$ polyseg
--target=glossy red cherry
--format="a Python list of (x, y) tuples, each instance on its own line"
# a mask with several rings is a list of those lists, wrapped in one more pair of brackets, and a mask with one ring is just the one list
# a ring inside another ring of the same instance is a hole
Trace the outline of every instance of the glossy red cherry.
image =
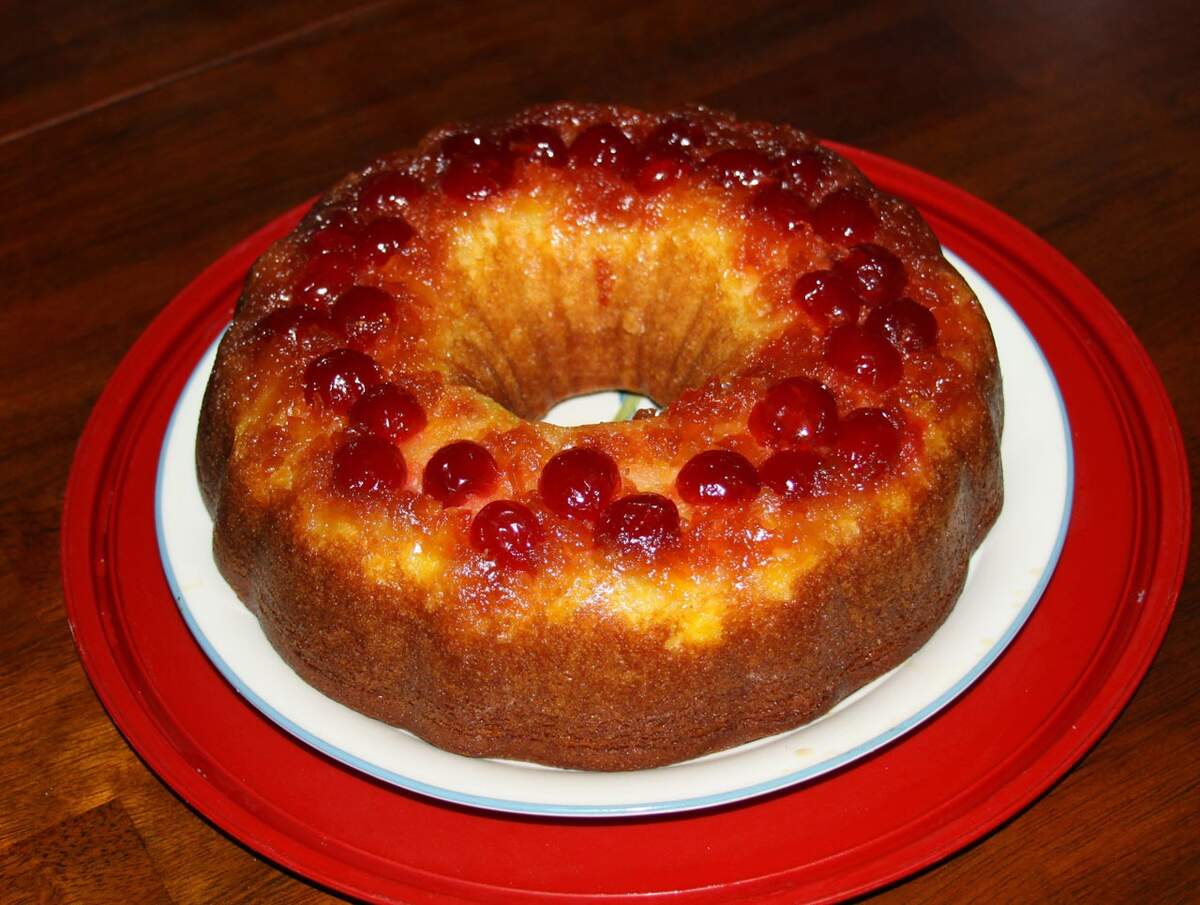
[(393, 384), (385, 383), (368, 390), (349, 410), (349, 421), (359, 430), (393, 443), (398, 443), (419, 433), (427, 425), (427, 417), (424, 409), (413, 395)]
[(619, 498), (607, 506), (595, 528), (594, 541), (597, 547), (611, 551), (651, 559), (662, 551), (676, 546), (680, 543), (681, 529), (677, 506), (669, 499), (656, 493), (642, 493)]
[(793, 286), (792, 297), (811, 315), (819, 321), (837, 323), (856, 322), (861, 306), (858, 296), (840, 274), (829, 270), (820, 270), (807, 273), (798, 278)]
[(880, 390), (885, 390), (895, 385), (902, 377), (902, 360), (896, 348), (880, 336), (867, 332), (852, 324), (846, 324), (834, 329), (828, 337), (826, 355), (829, 362), (843, 372), (852, 375), (865, 385)]
[(705, 164), (707, 169), (717, 183), (727, 188), (737, 185), (748, 187), (758, 186), (767, 180), (773, 169), (771, 162), (764, 154), (756, 150), (735, 148), (716, 152), (706, 159)]
[(869, 242), (874, 236), (879, 224), (878, 217), (866, 199), (860, 195), (848, 189), (842, 189), (829, 194), (818, 206), (814, 214), (814, 225), (818, 234), (828, 242), (843, 244)]
[(306, 400), (312, 405), (318, 398), (327, 407), (345, 414), (366, 391), (381, 381), (381, 376), (375, 361), (361, 352), (350, 349), (339, 349), (313, 360), (306, 368), (303, 381)]
[(799, 500), (823, 495), (828, 477), (828, 465), (822, 456), (812, 450), (784, 450), (774, 454), (759, 467), (759, 474), (763, 484), (784, 500)]
[(462, 505), (472, 497), (488, 495), (496, 486), (499, 478), (499, 470), (491, 453), (483, 446), (472, 441), (463, 440), (453, 442), (439, 449), (429, 460), (423, 472), (423, 491), (439, 501), (446, 507)]
[(680, 150), (686, 153), (694, 152), (708, 143), (708, 135), (698, 123), (684, 118), (673, 118), (658, 125), (646, 138), (645, 145), (650, 151)]
[(637, 153), (633, 143), (617, 126), (607, 123), (600, 123), (587, 128), (577, 136), (570, 149), (569, 156), (571, 161), (575, 166), (596, 168), (621, 175), (629, 174), (636, 163)]
[(471, 161), (459, 160), (451, 163), (442, 177), (440, 183), (442, 190), (447, 196), (463, 201), (482, 201), (503, 191), (504, 184), (493, 174), (477, 169)]
[(257, 322), (254, 332), (256, 336), (262, 338), (281, 338), (288, 342), (295, 343), (322, 334), (336, 334), (337, 330), (332, 320), (321, 310), (305, 306), (287, 306), (273, 311)]
[(334, 454), (332, 466), (332, 482), (335, 490), (344, 496), (362, 498), (382, 496), (403, 489), (407, 476), (407, 469), (402, 455), (392, 444), (373, 436), (367, 435), (354, 437), (341, 444)]
[(883, 337), (903, 352), (912, 352), (928, 350), (936, 346), (938, 333), (937, 320), (929, 309), (908, 298), (901, 298), (873, 310), (864, 323), (864, 330)]
[(292, 297), (293, 303), (315, 307), (319, 307), (329, 302), (354, 283), (358, 265), (356, 258), (348, 253), (332, 251), (312, 258), (305, 266), (296, 282)]
[(769, 388), (762, 399), (752, 409), (748, 421), (751, 434), (763, 445), (775, 448), (807, 446), (829, 442), (836, 434), (838, 418), (835, 398), (823, 386), (805, 378), (795, 377), (783, 380)]
[(693, 504), (735, 504), (750, 501), (759, 493), (760, 481), (754, 466), (742, 455), (734, 451), (713, 449), (702, 452), (693, 457), (681, 468), (676, 480), (676, 487), (682, 499)]
[(751, 202), (751, 209), (761, 215), (776, 227), (785, 232), (793, 232), (812, 220), (812, 211), (804, 198), (794, 192), (776, 185), (766, 185), (759, 188)]
[(530, 124), (512, 129), (505, 135), (505, 143), (513, 154), (523, 159), (542, 163), (554, 167), (563, 167), (567, 161), (567, 151), (565, 143), (557, 131), (548, 126), (537, 124)]
[(443, 157), (448, 159), (492, 154), (496, 149), (496, 144), (482, 133), (474, 131), (465, 131), (451, 135), (442, 140), (440, 147), (440, 151)]
[(377, 265), (385, 262), (409, 243), (414, 233), (413, 228), (401, 217), (388, 217), (375, 220), (363, 227), (359, 233), (357, 248), (360, 255), (368, 262)]
[(354, 345), (368, 346), (377, 340), (385, 337), (393, 330), (396, 317), (396, 306), (390, 294), (378, 288), (356, 285), (348, 289), (338, 297), (331, 311), (332, 321)]
[(847, 282), (861, 298), (872, 304), (881, 304), (899, 298), (908, 280), (907, 271), (903, 263), (887, 249), (870, 242), (852, 247), (844, 257), (835, 264), (835, 270), (845, 278)]
[(615, 494), (620, 484), (620, 476), (616, 462), (607, 454), (595, 449), (581, 447), (563, 451), (552, 457), (543, 469), (539, 482), (539, 492), (543, 500), (552, 511), (561, 516), (590, 520), (596, 519)]
[(391, 171), (383, 171), (366, 178), (360, 185), (357, 192), (357, 205), (360, 211), (367, 213), (377, 213), (392, 214), (398, 212), (413, 201), (425, 194), (425, 188), (419, 180), (402, 173)]
[(692, 168), (690, 161), (682, 151), (676, 150), (655, 151), (647, 156), (637, 169), (634, 179), (635, 184), (640, 192), (645, 195), (655, 195), (678, 183)]
[(781, 177), (787, 187), (807, 198), (812, 196), (825, 172), (826, 166), (824, 156), (814, 149), (787, 154), (778, 164)]
[(510, 186), (513, 174), (511, 158), (506, 151), (491, 145), (484, 145), (474, 151), (452, 158), (441, 178), (440, 187), (447, 196), (463, 201), (482, 201), (504, 191)]
[(854, 411), (843, 420), (836, 447), (837, 454), (852, 479), (860, 485), (880, 477), (898, 462), (901, 445), (900, 431), (892, 416), (879, 409), (866, 408)]
[(335, 252), (352, 254), (358, 249), (359, 234), (357, 229), (352, 225), (335, 225), (324, 226), (311, 234), (305, 244), (305, 248), (310, 254), (319, 255)]
[(536, 556), (543, 537), (542, 529), (533, 511), (521, 503), (509, 500), (499, 500), (489, 503), (479, 510), (471, 524), (471, 539), (474, 547), (502, 568), (532, 571), (536, 563)]

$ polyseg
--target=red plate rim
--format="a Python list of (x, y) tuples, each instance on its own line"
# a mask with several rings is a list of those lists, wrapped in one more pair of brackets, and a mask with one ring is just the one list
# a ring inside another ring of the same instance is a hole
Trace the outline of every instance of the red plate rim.
[[(1190, 488), (1181, 432), (1161, 380), (1132, 331), (1102, 294), (1065, 258), (1026, 228), (964, 191), (888, 158), (832, 143), (883, 188), (916, 204), (953, 249), (1007, 295), (1005, 283), (1039, 295), (1086, 352), (1093, 378), (1101, 383), (1125, 429), (1126, 453), (1138, 469), (1139, 505), (1151, 511), (1151, 527), (1162, 540), (1148, 561), (1144, 544), (1131, 554), (1128, 581), (1113, 597), (1114, 614), (1133, 620), (1119, 651), (1111, 651), (1111, 633), (1100, 643), (1086, 669), (1043, 724), (1035, 754), (1033, 739), (1024, 739), (972, 787), (996, 780), (985, 799), (959, 802), (957, 811), (915, 839), (908, 823), (872, 840), (858, 863), (832, 872), (797, 867), (683, 892), (687, 899), (758, 895), (785, 900), (821, 900), (864, 892), (908, 875), (975, 840), (1031, 802), (1080, 759), (1118, 715), (1148, 668), (1166, 631), (1183, 578), (1191, 521)], [(68, 482), (63, 514), (62, 565), (68, 620), (90, 680), (115, 723), (142, 758), (177, 793), (227, 832), (275, 861), (321, 883), (359, 896), (433, 900), (446, 893), (501, 900), (523, 891), (466, 880), (456, 880), (408, 864), (406, 882), (392, 882), (303, 842), (291, 826), (281, 826), (233, 801), (211, 778), (197, 773), (176, 736), (189, 716), (156, 711), (139, 687), (136, 665), (121, 661), (116, 652), (118, 626), (104, 593), (114, 593), (107, 561), (106, 515), (127, 476), (110, 474), (110, 466), (134, 444), (152, 442), (156, 454), (160, 436), (146, 440), (130, 417), (156, 364), (171, 355), (172, 340), (195, 333), (210, 338), (221, 325), (205, 304), (227, 292), (266, 243), (292, 228), (307, 204), (273, 221), (222, 256), (165, 308), (129, 351), (101, 395), (81, 437)], [(1103, 655), (1109, 657), (1103, 677), (1082, 688)], [(578, 893), (573, 900), (610, 899), (611, 895)], [(879, 757), (888, 758), (907, 743), (901, 739)], [(525, 889), (525, 897), (542, 898), (548, 894)], [(481, 819), (464, 810), (462, 820)]]

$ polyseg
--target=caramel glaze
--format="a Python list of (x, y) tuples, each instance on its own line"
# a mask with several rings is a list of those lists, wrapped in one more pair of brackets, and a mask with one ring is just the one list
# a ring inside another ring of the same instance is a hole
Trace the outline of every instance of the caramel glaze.
[[(446, 126), (429, 134), (414, 151), (386, 158), (345, 179), (255, 265), (221, 348), (203, 407), (197, 451), (199, 482), (215, 522), (214, 552), (222, 572), (292, 668), (327, 695), (453, 751), (587, 769), (638, 769), (685, 759), (800, 725), (911, 655), (943, 620), (962, 588), (969, 556), (1001, 508), (1001, 388), (991, 331), (969, 288), (944, 259), (931, 230), (909, 205), (877, 192), (851, 164), (790, 127), (750, 123), (696, 106), (654, 115), (625, 108), (564, 103), (530, 109), (495, 127)], [(309, 361), (348, 342), (334, 331), (307, 330), (294, 337), (263, 335), (262, 317), (292, 303), (317, 230), (356, 212), (362, 186), (382, 170), (408, 173), (428, 190), (395, 209), (414, 229), (402, 250), (357, 272), (356, 283), (384, 288), (396, 301), (396, 315), (385, 334), (363, 345), (387, 378), (420, 400), (429, 425), (398, 445), (408, 469), (404, 488), (348, 500), (331, 488), (331, 459), (349, 426), (344, 414), (305, 399), (302, 376)], [(904, 294), (932, 311), (939, 331), (935, 349), (904, 353), (902, 380), (882, 391), (831, 365), (824, 353), (829, 326), (793, 300), (790, 288), (801, 273), (832, 266), (850, 245), (821, 238), (808, 221), (790, 230), (762, 211), (763, 186), (719, 185), (700, 161), (724, 148), (756, 149), (772, 160), (812, 150), (822, 164), (816, 182), (795, 189), (811, 209), (842, 188), (866, 197), (879, 222), (871, 240), (901, 259), (909, 275)], [(787, 501), (768, 490), (737, 506), (695, 506), (682, 502), (672, 482), (684, 463), (704, 449), (732, 448), (758, 467), (771, 453), (746, 430), (750, 410), (771, 384), (795, 375), (821, 382), (835, 396), (840, 416), (864, 407), (885, 409), (900, 427), (901, 454), (882, 475), (864, 479), (843, 467), (814, 498)], [(497, 140), (514, 125), (550, 125), (568, 146), (594, 123), (615, 123), (640, 149), (658, 125), (678, 118), (700, 126), (708, 137), (681, 180), (657, 194), (645, 195), (628, 173), (517, 160), (507, 186), (482, 200), (457, 200), (438, 188), (448, 167), (445, 140), (470, 128)], [(551, 455), (577, 445), (609, 453), (621, 469), (621, 494), (651, 491), (673, 499), (683, 520), (680, 543), (647, 559), (597, 549), (591, 524), (553, 514), (538, 497), (538, 476)], [(499, 465), (499, 485), (487, 495), (448, 509), (421, 492), (421, 468), (437, 448), (462, 438), (487, 446)], [(490, 499), (519, 500), (536, 512), (543, 534), (532, 570), (506, 569), (469, 543), (470, 519)], [(567, 429), (532, 420), (566, 396), (614, 386), (644, 392), (666, 406), (657, 417)]]

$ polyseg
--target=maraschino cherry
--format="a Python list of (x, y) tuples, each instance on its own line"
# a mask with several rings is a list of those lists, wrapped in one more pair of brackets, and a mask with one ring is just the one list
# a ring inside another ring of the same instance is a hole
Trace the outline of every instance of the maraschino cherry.
[(433, 454), (424, 468), (422, 490), (448, 507), (461, 505), (473, 497), (485, 496), (497, 486), (500, 472), (491, 453), (483, 446), (473, 441), (461, 440), (446, 445)]
[(599, 548), (652, 560), (664, 550), (678, 546), (681, 538), (681, 528), (677, 506), (669, 499), (656, 493), (641, 493), (620, 498), (609, 504), (596, 526), (593, 539)]
[(631, 140), (616, 126), (608, 123), (599, 123), (586, 129), (577, 136), (570, 149), (569, 160), (577, 167), (593, 168), (610, 172), (624, 176), (631, 172), (636, 162), (637, 152)]
[(763, 445), (775, 448), (810, 446), (829, 442), (836, 434), (838, 421), (836, 401), (826, 388), (806, 378), (795, 377), (786, 379), (770, 387), (762, 399), (752, 409), (748, 421), (751, 434)]
[(310, 235), (305, 244), (305, 249), (312, 255), (320, 255), (336, 252), (352, 255), (358, 250), (359, 234), (354, 224), (339, 218), (339, 222), (332, 223), (321, 227)]
[(650, 152), (636, 170), (634, 182), (641, 194), (650, 196), (658, 194), (681, 181), (692, 169), (691, 162), (685, 153), (676, 148)]
[(821, 322), (844, 323), (855, 323), (861, 307), (861, 301), (843, 276), (832, 270), (816, 270), (804, 274), (798, 278), (793, 286), (792, 297), (812, 316)]
[(757, 496), (760, 486), (760, 479), (753, 465), (742, 455), (734, 451), (713, 449), (702, 452), (691, 458), (677, 474), (676, 487), (682, 499), (695, 505), (732, 504), (747, 502)]
[(342, 443), (334, 453), (332, 467), (332, 482), (335, 490), (345, 496), (362, 498), (380, 496), (400, 490), (406, 481), (407, 471), (403, 457), (399, 451), (389, 443), (374, 436), (366, 435), (354, 437)]
[(507, 189), (511, 185), (513, 174), (512, 159), (508, 152), (492, 143), (485, 141), (479, 144), (468, 145), (460, 152), (451, 156), (440, 183), (442, 191), (448, 196), (459, 200), (476, 202), (485, 200)]
[(843, 189), (834, 192), (824, 198), (815, 211), (813, 220), (817, 233), (827, 241), (840, 244), (868, 242), (874, 237), (878, 224), (878, 217), (866, 199), (851, 190)]
[(829, 335), (826, 348), (826, 356), (830, 363), (844, 373), (854, 376), (861, 384), (884, 391), (898, 383), (902, 375), (902, 359), (894, 346), (884, 338), (852, 324), (846, 324), (834, 329)]
[(864, 330), (883, 337), (904, 353), (908, 353), (928, 350), (936, 347), (938, 332), (937, 320), (929, 309), (908, 298), (902, 298), (873, 310), (864, 323)]
[(760, 187), (751, 203), (751, 209), (760, 214), (769, 222), (784, 232), (794, 232), (812, 220), (813, 213), (805, 199), (794, 191), (778, 185), (769, 184)]
[(307, 367), (304, 374), (304, 390), (307, 401), (312, 405), (319, 399), (326, 407), (345, 414), (366, 391), (381, 381), (381, 376), (375, 361), (361, 352), (350, 349), (338, 349), (312, 361)]
[(390, 294), (379, 288), (357, 285), (348, 289), (338, 297), (331, 310), (331, 319), (353, 345), (366, 347), (381, 339), (385, 338), (392, 332), (396, 318), (396, 305)]
[(425, 193), (425, 188), (418, 180), (405, 174), (393, 171), (383, 171), (366, 178), (360, 185), (357, 192), (357, 206), (360, 211), (369, 214), (392, 214), (400, 211)]
[(580, 447), (563, 451), (552, 457), (543, 469), (539, 482), (539, 492), (546, 505), (556, 514), (571, 518), (595, 520), (615, 495), (620, 483), (620, 476), (616, 462), (607, 454), (591, 448)]
[(901, 446), (900, 430), (895, 422), (895, 416), (876, 408), (867, 408), (854, 411), (843, 420), (836, 447), (837, 455), (845, 464), (853, 480), (860, 485), (870, 482), (881, 476), (894, 466), (898, 460)]
[(753, 149), (742, 149), (734, 148), (716, 152), (706, 159), (705, 166), (716, 182), (724, 187), (729, 188), (739, 185), (746, 187), (755, 187), (767, 181), (772, 170), (771, 161), (762, 153)]
[(292, 303), (316, 307), (320, 307), (330, 302), (354, 283), (359, 266), (356, 254), (334, 251), (318, 255), (308, 261), (296, 282), (292, 295)]
[(835, 270), (842, 275), (853, 290), (868, 303), (879, 305), (899, 298), (907, 282), (907, 272), (903, 263), (887, 249), (873, 243), (864, 243), (852, 247), (835, 266)]
[(383, 383), (369, 390), (349, 410), (349, 421), (358, 429), (392, 443), (401, 442), (419, 433), (427, 424), (427, 417), (424, 409), (416, 398), (406, 391), (390, 383)]
[(441, 141), (440, 148), (441, 156), (446, 160), (457, 158), (487, 155), (493, 152), (498, 145), (480, 131), (468, 130), (449, 135)]
[(496, 500), (481, 508), (471, 523), (471, 538), (473, 546), (502, 568), (527, 571), (532, 571), (536, 564), (536, 555), (543, 538), (543, 532), (534, 512), (522, 503), (510, 500)]
[(791, 501), (811, 498), (821, 495), (824, 491), (828, 468), (825, 457), (811, 450), (790, 449), (776, 452), (758, 468), (762, 483), (783, 499)]
[(361, 228), (357, 236), (355, 248), (361, 258), (371, 264), (380, 265), (404, 248), (411, 240), (414, 232), (411, 226), (402, 217), (386, 217), (375, 220)]
[(787, 187), (807, 198), (811, 198), (825, 172), (826, 166), (824, 157), (815, 148), (786, 155), (778, 164), (782, 180)]
[(255, 335), (260, 338), (280, 338), (287, 342), (296, 343), (323, 334), (332, 335), (337, 333), (337, 329), (328, 315), (323, 311), (317, 308), (299, 305), (294, 305), (274, 310), (260, 320), (254, 328)]
[(564, 142), (558, 132), (548, 126), (537, 124), (530, 124), (513, 128), (505, 136), (505, 143), (511, 152), (520, 158), (554, 167), (566, 166), (567, 158), (567, 150)]

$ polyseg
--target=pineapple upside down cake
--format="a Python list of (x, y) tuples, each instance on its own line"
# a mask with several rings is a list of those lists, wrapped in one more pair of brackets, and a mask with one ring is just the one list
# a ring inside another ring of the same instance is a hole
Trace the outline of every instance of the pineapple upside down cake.
[[(655, 114), (614, 106), (563, 103), (529, 109), (499, 124), (449, 126), (341, 181), (253, 267), (206, 392), (197, 446), (198, 480), (214, 521), (214, 554), (222, 573), (292, 669), (331, 698), (454, 752), (594, 770), (643, 769), (701, 755), (801, 725), (911, 655), (943, 621), (963, 587), (969, 558), (1001, 509), (1001, 385), (991, 330), (972, 292), (944, 258), (933, 233), (912, 207), (875, 189), (856, 168), (803, 132), (693, 107)], [(602, 388), (633, 388), (664, 406), (630, 421), (563, 427), (537, 420), (558, 400)]]

